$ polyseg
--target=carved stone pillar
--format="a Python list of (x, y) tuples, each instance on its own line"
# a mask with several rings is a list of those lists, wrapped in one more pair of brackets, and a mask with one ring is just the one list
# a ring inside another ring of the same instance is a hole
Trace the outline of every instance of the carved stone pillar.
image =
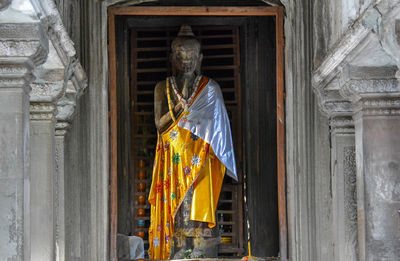
[(342, 115), (332, 117), (330, 122), (331, 130), (331, 151), (332, 195), (333, 228), (334, 246), (334, 261), (357, 261), (357, 211), (356, 178), (355, 144), (354, 129), (354, 124), (351, 116), (347, 115), (343, 116)]
[(56, 107), (51, 103), (31, 103), (30, 108), (31, 150), (31, 236), (32, 240), (31, 249), (31, 260), (36, 261), (54, 261), (54, 216), (53, 211), (54, 193), (55, 159), (55, 117)]
[(358, 212), (359, 252), (360, 260), (397, 260), (400, 254), (399, 220), (400, 198), (400, 96), (392, 97), (362, 98), (358, 103), (357, 111), (354, 117), (356, 136), (357, 184)]
[[(75, 55), (76, 53), (73, 44), (66, 31), (54, 2), (50, 0), (30, 0), (34, 2), (39, 14), (47, 27), (46, 32), (49, 38), (49, 53), (47, 61), (34, 71), (35, 78), (32, 88), (30, 100), (32, 105), (31, 126), (32, 130), (38, 129), (35, 137), (31, 136), (32, 141), (41, 141), (30, 145), (43, 154), (32, 160), (38, 162), (45, 171), (41, 176), (35, 175), (35, 183), (43, 186), (35, 188), (46, 191), (31, 191), (32, 201), (35, 196), (35, 202), (48, 213), (48, 220), (44, 223), (39, 214), (32, 218), (32, 236), (37, 239), (36, 244), (32, 249), (32, 260), (65, 260), (65, 198), (64, 169), (64, 137), (75, 107), (76, 101), (86, 85), (86, 75)], [(34, 115), (39, 115), (41, 110), (48, 110), (48, 117), (41, 119)], [(39, 172), (40, 168), (34, 170)]]
[(341, 96), (340, 92), (341, 86), (338, 78), (335, 78), (321, 88), (316, 89), (317, 94), (320, 98), (319, 103), (321, 109), (330, 118), (331, 142), (331, 180), (332, 214), (333, 250), (334, 255), (332, 260), (339, 261), (356, 261), (358, 249), (357, 236), (357, 208), (356, 185), (355, 141), (352, 104)]
[(353, 102), (354, 112), (353, 118), (355, 126), (356, 155), (357, 169), (357, 192), (358, 226), (359, 260), (396, 260), (400, 255), (400, 239), (398, 230), (399, 224), (400, 194), (400, 138), (399, 134), (400, 126), (400, 92), (399, 83), (395, 76), (397, 68), (392, 66), (375, 68), (369, 68), (353, 66), (349, 66), (343, 69), (341, 84), (341, 94)]
[(76, 105), (77, 92), (71, 80), (68, 82), (66, 90), (62, 98), (56, 102), (58, 112), (56, 116), (57, 122), (55, 128), (56, 128), (55, 135), (56, 148), (55, 161), (56, 165), (55, 186), (55, 199), (54, 203), (55, 227), (56, 261), (64, 261), (66, 257), (65, 254), (66, 227), (65, 218), (65, 204), (66, 206), (65, 197), (65, 163), (64, 159), (65, 151), (65, 136), (70, 126), (70, 122)]
[[(34, 10), (26, 10), (24, 14), (10, 5), (9, 7), (0, 12), (1, 21), (0, 26), (0, 157), (0, 260), (30, 260), (30, 246), (31, 242), (30, 233), (30, 166), (29, 162), (30, 146), (29, 113), (29, 84), (33, 78), (31, 74), (33, 69), (45, 61), (47, 54), (47, 38), (42, 34), (39, 21), (34, 19), (30, 12)], [(6, 8), (10, 1), (0, 1), (0, 8)]]
[(56, 122), (55, 141), (55, 154), (56, 174), (54, 178), (55, 192), (54, 204), (55, 226), (55, 256), (56, 254), (55, 261), (65, 261), (65, 201), (64, 164), (65, 136), (70, 123), (65, 122)]

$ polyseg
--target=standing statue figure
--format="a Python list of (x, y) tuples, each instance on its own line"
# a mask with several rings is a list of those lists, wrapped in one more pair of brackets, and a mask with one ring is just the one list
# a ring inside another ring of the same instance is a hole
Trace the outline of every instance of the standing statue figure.
[(211, 257), (210, 246), (216, 249), (219, 242), (218, 231), (216, 227), (215, 212), (225, 172), (237, 181), (236, 167), (229, 120), (220, 88), (216, 82), (200, 74), (200, 69), (202, 58), (200, 43), (195, 37), (190, 26), (185, 25), (181, 27), (177, 38), (173, 40), (171, 47), (171, 61), (174, 74), (156, 85), (154, 95), (154, 103), (155, 121), (158, 132), (158, 139), (153, 169), (152, 183), (149, 196), (149, 202), (151, 206), (151, 221), (149, 231), (149, 256), (153, 259), (183, 258), (190, 252), (186, 251), (191, 249), (191, 258)]

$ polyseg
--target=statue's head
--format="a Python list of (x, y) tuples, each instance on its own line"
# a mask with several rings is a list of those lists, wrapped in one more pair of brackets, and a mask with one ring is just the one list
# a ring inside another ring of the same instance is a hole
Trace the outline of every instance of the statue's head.
[(202, 58), (200, 42), (196, 38), (193, 33), (191, 27), (187, 25), (182, 25), (179, 32), (177, 37), (172, 41), (171, 48), (171, 61), (174, 75), (178, 73), (187, 74), (194, 74), (192, 73), (200, 74), (200, 69)]

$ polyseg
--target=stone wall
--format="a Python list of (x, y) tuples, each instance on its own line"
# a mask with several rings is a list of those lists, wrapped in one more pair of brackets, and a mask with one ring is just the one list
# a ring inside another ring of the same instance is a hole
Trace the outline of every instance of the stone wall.
[[(1, 118), (3, 130), (1, 137), (2, 143), (7, 144), (2, 151), (2, 163), (0, 177), (8, 187), (2, 192), (5, 198), (1, 199), (3, 210), (1, 236), (2, 242), (0, 252), (1, 259), (14, 260), (63, 260), (65, 239), (64, 198), (64, 143), (63, 139), (73, 115), (76, 101), (86, 86), (86, 78), (85, 73), (75, 55), (73, 44), (66, 31), (53, 1), (15, 0), (13, 1), (1, 1), (0, 36), (0, 86), (2, 102), (0, 106), (2, 110)], [(6, 205), (13, 201), (13, 205)]]
[[(348, 25), (344, 27), (338, 38), (332, 38), (329, 25), (324, 23), (313, 26), (316, 43), (313, 78), (314, 89), (321, 109), (330, 118), (332, 157), (331, 155), (332, 197), (332, 227), (334, 244), (333, 253), (333, 260), (394, 260), (400, 255), (397, 212), (400, 206), (400, 198), (397, 192), (400, 186), (397, 166), (400, 162), (398, 140), (395, 129), (399, 122), (400, 91), (399, 84), (399, 51), (398, 32), (395, 27), (399, 19), (400, 1), (369, 1), (358, 3), (360, 8), (347, 13)], [(316, 4), (313, 15), (323, 14), (323, 5)], [(334, 2), (334, 9), (342, 8), (341, 4)], [(321, 49), (324, 44), (328, 47), (326, 52)], [(330, 39), (334, 39), (333, 45), (329, 46)]]

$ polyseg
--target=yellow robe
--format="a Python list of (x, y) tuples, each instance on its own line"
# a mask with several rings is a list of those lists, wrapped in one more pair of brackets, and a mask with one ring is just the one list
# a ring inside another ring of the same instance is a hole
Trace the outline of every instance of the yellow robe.
[[(210, 145), (202, 139), (189, 131), (177, 126), (178, 119), (168, 130), (158, 136), (157, 146), (153, 169), (152, 183), (149, 196), (149, 202), (151, 205), (151, 216), (149, 232), (149, 255), (151, 259), (168, 259), (170, 255), (171, 243), (174, 231), (174, 217), (182, 201), (191, 185), (194, 185), (190, 219), (196, 221), (207, 222), (210, 227), (214, 227), (216, 223), (215, 218), (215, 213), (223, 179), (226, 168), (215, 155)], [(203, 79), (200, 84), (204, 85), (208, 82)]]

